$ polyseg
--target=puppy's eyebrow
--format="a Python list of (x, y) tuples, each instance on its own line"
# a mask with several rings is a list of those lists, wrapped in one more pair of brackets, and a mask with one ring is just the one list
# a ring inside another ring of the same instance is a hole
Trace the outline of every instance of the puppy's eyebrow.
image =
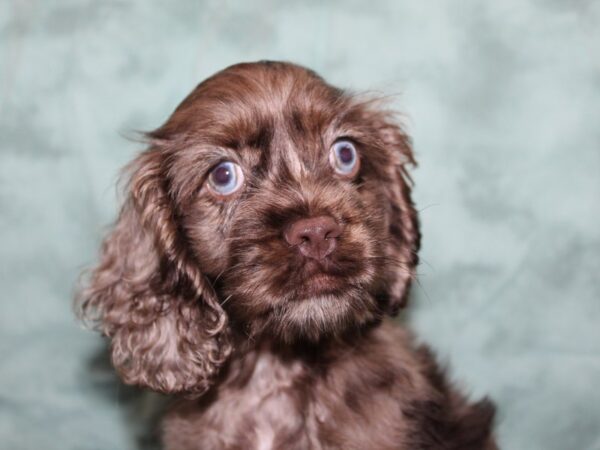
[(246, 141), (247, 146), (261, 149), (266, 150), (270, 147), (274, 132), (272, 125), (268, 124), (264, 124), (257, 129)]
[(288, 114), (290, 115), (289, 120), (290, 125), (291, 123), (291, 128), (296, 132), (300, 134), (304, 132), (305, 130), (304, 122), (303, 122), (301, 113), (296, 109), (294, 109)]

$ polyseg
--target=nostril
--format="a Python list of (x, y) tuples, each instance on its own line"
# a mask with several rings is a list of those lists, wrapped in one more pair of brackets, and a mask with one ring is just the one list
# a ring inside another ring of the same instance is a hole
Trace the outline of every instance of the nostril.
[(325, 239), (334, 239), (339, 237), (341, 233), (341, 229), (340, 225), (336, 222), (332, 222), (329, 227), (325, 230)]

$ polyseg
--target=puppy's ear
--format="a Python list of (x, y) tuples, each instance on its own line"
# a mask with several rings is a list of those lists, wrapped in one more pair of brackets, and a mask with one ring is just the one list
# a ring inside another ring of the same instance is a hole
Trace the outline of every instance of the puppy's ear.
[(164, 172), (163, 156), (157, 148), (151, 148), (136, 159), (129, 167), (130, 179), (127, 189), (127, 197), (116, 224), (103, 243), (99, 263), (91, 272), (87, 286), (80, 291), (75, 303), (81, 318), (96, 325), (111, 341), (112, 362), (125, 383), (140, 385), (164, 393), (184, 392), (193, 395), (200, 395), (210, 387), (212, 380), (229, 355), (231, 348), (227, 318), (212, 289), (189, 256), (168, 194), (168, 185)]
[(380, 142), (385, 148), (390, 158), (390, 162), (387, 166), (388, 174), (385, 188), (389, 206), (389, 229), (390, 241), (387, 247), (390, 271), (388, 279), (392, 280), (388, 288), (389, 306), (389, 313), (394, 315), (407, 303), (411, 283), (415, 275), (420, 245), (420, 235), (418, 215), (411, 197), (411, 191), (412, 181), (407, 171), (407, 167), (416, 165), (413, 155), (410, 139), (396, 121), (391, 113), (380, 111), (374, 114), (373, 123), (378, 133)]

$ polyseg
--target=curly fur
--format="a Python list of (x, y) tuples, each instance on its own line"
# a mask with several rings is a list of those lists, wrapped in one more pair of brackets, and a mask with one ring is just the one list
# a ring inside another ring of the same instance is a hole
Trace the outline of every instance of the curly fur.
[[(495, 449), (491, 434), (494, 407), (486, 401), (471, 405), (448, 384), (426, 347), (416, 348), (409, 334), (385, 319), (405, 304), (418, 260), (420, 233), (407, 169), (414, 161), (409, 138), (381, 102), (350, 94), (332, 86), (310, 70), (288, 63), (262, 62), (232, 66), (204, 81), (186, 98), (162, 127), (148, 135), (149, 147), (128, 168), (127, 197), (114, 228), (103, 243), (100, 260), (77, 299), (80, 317), (95, 324), (111, 341), (112, 362), (124, 381), (167, 394), (180, 394), (164, 420), (164, 444), (171, 449), (270, 448)], [(318, 267), (282, 240), (283, 229), (295, 220), (325, 214), (344, 227), (334, 253)], [(206, 176), (222, 160), (236, 161), (243, 169), (246, 183), (240, 193), (227, 200), (210, 195), (206, 188)], [(362, 166), (354, 180), (336, 178), (327, 162), (328, 147), (341, 136), (356, 142)], [(317, 291), (309, 281), (316, 271), (326, 271), (336, 282)]]

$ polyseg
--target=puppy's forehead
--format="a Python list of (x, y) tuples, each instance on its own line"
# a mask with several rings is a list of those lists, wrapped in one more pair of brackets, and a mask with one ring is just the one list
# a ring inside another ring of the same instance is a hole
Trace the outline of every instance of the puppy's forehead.
[(255, 65), (243, 65), (228, 69), (203, 83), (199, 88), (198, 100), (208, 105), (208, 115), (213, 117), (214, 123), (220, 123), (230, 136), (248, 139), (252, 143), (260, 144), (274, 133), (276, 127), (296, 134), (316, 132), (331, 121), (340, 107), (344, 96), (343, 91), (329, 85), (314, 73), (298, 66), (277, 64), (265, 65), (259, 63)]
[(278, 158), (286, 155), (291, 166), (298, 166), (301, 160), (315, 157), (324, 136), (334, 125), (349, 101), (344, 92), (328, 84), (312, 71), (292, 64), (263, 62), (250, 64), (240, 64), (226, 69), (201, 83), (180, 106), (169, 121), (180, 129), (192, 130), (196, 137), (214, 144), (236, 149), (252, 148), (261, 150), (267, 154), (262, 157)]

